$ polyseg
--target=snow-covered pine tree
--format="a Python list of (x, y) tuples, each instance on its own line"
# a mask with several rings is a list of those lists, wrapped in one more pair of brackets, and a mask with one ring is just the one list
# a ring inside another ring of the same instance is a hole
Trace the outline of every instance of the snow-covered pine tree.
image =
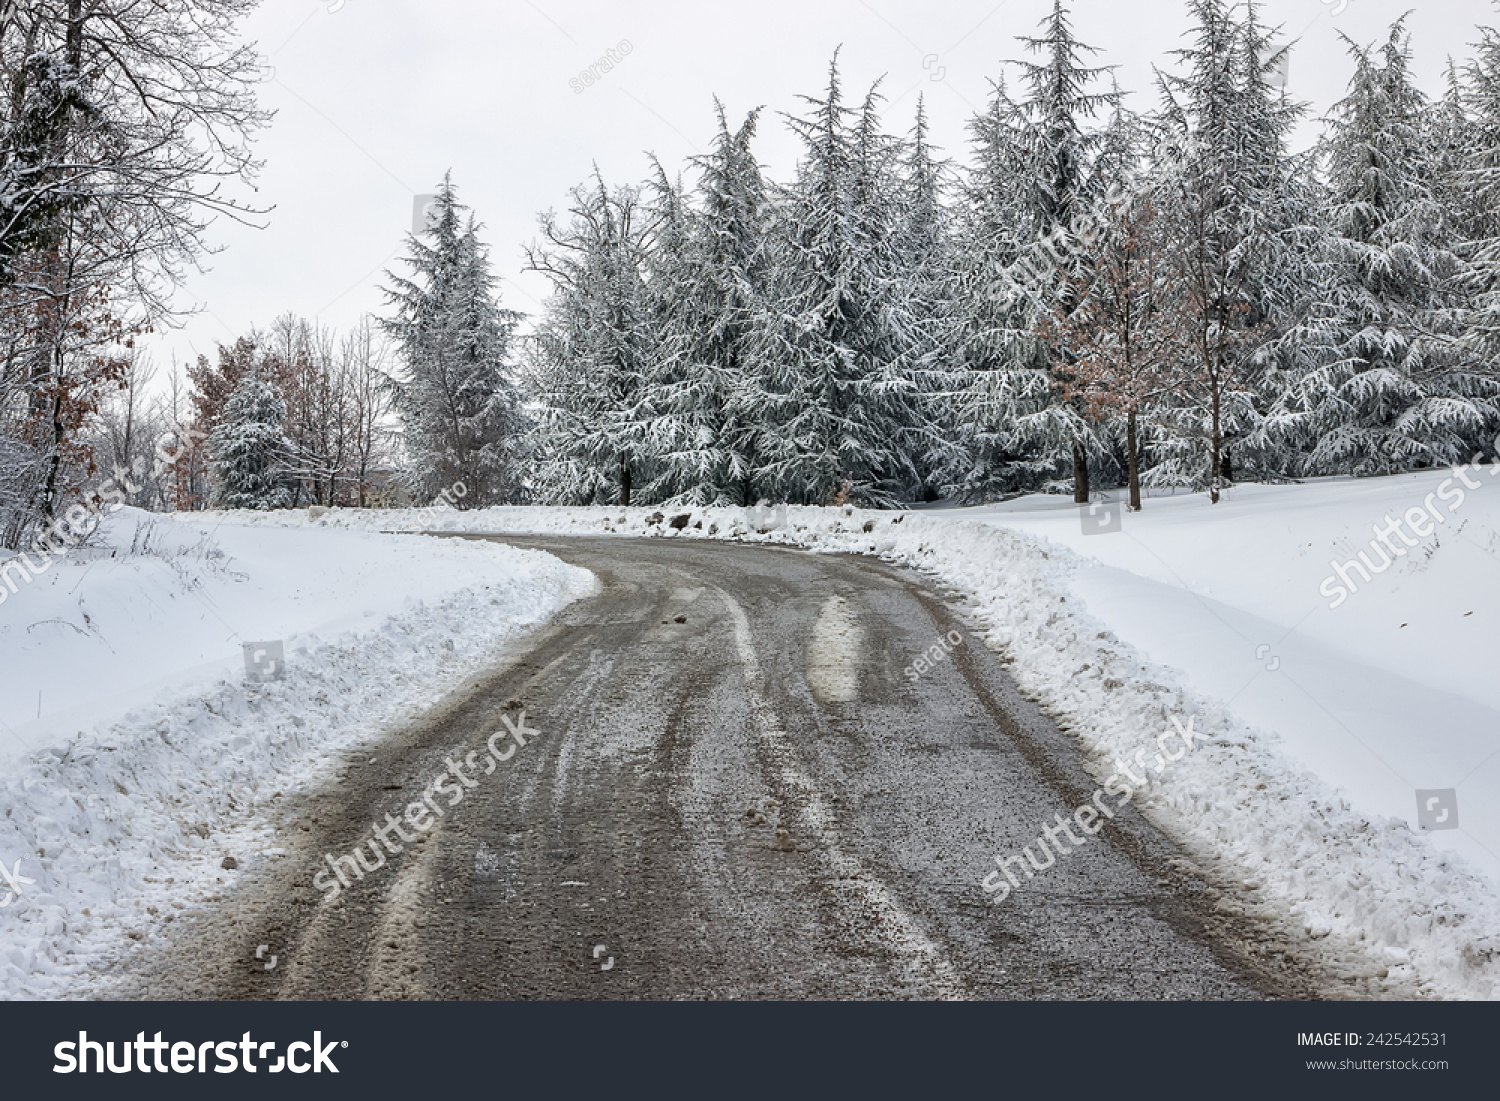
[(1463, 69), (1460, 98), (1467, 117), (1464, 180), (1473, 199), (1477, 222), (1468, 227), (1474, 239), (1487, 243), (1500, 238), (1500, 30), (1488, 26), (1479, 28), (1480, 40), (1474, 45), (1475, 55)]
[(669, 365), (669, 372), (656, 371), (656, 405), (660, 410), (661, 492), (675, 499), (698, 504), (754, 504), (758, 499), (757, 474), (762, 464), (756, 445), (763, 429), (762, 379), (754, 354), (756, 325), (763, 319), (769, 267), (770, 214), (765, 185), (750, 146), (760, 111), (752, 111), (737, 131), (730, 128), (722, 104), (715, 100), (718, 128), (711, 152), (692, 161), (700, 173), (695, 208), (664, 187), (664, 175), (658, 180), (654, 239), (647, 270), (661, 365)]
[(1471, 189), (1474, 182), (1470, 177), (1472, 154), (1475, 147), (1475, 129), (1465, 107), (1463, 75), (1450, 57), (1445, 72), (1444, 94), (1432, 103), (1426, 115), (1428, 140), (1433, 157), (1431, 180), (1434, 196), (1446, 212), (1451, 226), (1463, 243), (1466, 259), (1473, 259), (1469, 247), (1483, 236), (1482, 226), (1483, 218), (1482, 203)]
[[(946, 442), (930, 422), (922, 386), (931, 361), (939, 354), (931, 341), (937, 331), (913, 281), (919, 257), (914, 250), (919, 241), (909, 232), (913, 196), (906, 173), (909, 157), (904, 142), (884, 131), (878, 109), (882, 99), (877, 81), (864, 98), (853, 135), (852, 209), (857, 249), (857, 284), (864, 309), (855, 321), (852, 344), (869, 371), (864, 414), (873, 433), (889, 432), (883, 454), (870, 470), (871, 482), (891, 504), (925, 490), (915, 457), (941, 452)], [(924, 197), (929, 218), (934, 212), (936, 193)], [(930, 219), (927, 227), (936, 232), (939, 223)]]
[(273, 387), (253, 370), (239, 382), (225, 404), (207, 443), (214, 505), (225, 509), (269, 510), (293, 507), (297, 481), (290, 468), (292, 445), (285, 435), (286, 403)]
[(672, 398), (674, 410), (699, 410), (693, 420), (699, 433), (716, 430), (719, 459), (723, 462), (719, 492), (730, 500), (749, 507), (762, 498), (761, 474), (768, 462), (759, 445), (769, 427), (765, 422), (766, 365), (756, 357), (758, 329), (767, 323), (775, 213), (760, 167), (751, 147), (759, 119), (760, 109), (752, 110), (738, 129), (731, 133), (722, 106), (715, 100), (719, 126), (712, 152), (696, 162), (702, 174), (698, 190), (700, 215), (696, 223), (699, 259), (697, 297), (703, 305), (707, 324), (699, 331), (696, 383)]
[(900, 207), (901, 217), (896, 247), (902, 283), (900, 295), (909, 325), (909, 375), (914, 383), (915, 415), (921, 426), (908, 450), (918, 479), (906, 494), (913, 499), (933, 501), (962, 484), (968, 450), (960, 444), (955, 405), (962, 394), (963, 376), (957, 367), (960, 332), (956, 303), (958, 274), (952, 215), (946, 201), (951, 183), (951, 166), (937, 156), (930, 143), (924, 98), (919, 97), (915, 121), (904, 159)]
[(961, 389), (955, 404), (955, 417), (966, 452), (964, 473), (955, 488), (967, 499), (985, 501), (1039, 485), (1058, 470), (1056, 455), (1034, 448), (1025, 426), (1051, 406), (1055, 396), (1043, 371), (1017, 369), (1036, 356), (1029, 329), (1036, 307), (1030, 290), (1039, 276), (1037, 259), (1021, 250), (1029, 222), (1016, 185), (1024, 172), (1026, 120), (1008, 94), (1003, 79), (994, 84), (988, 110), (970, 121), (971, 165), (963, 181), (955, 231), (956, 293), (956, 359)]
[(777, 498), (799, 503), (828, 503), (840, 496), (880, 507), (896, 503), (917, 478), (908, 452), (915, 431), (912, 381), (909, 376), (909, 318), (902, 315), (896, 241), (899, 223), (895, 143), (878, 129), (878, 90), (873, 88), (859, 111), (844, 105), (835, 54), (825, 98), (802, 97), (811, 107), (810, 117), (787, 120), (804, 145), (796, 183), (787, 190), (774, 293), (756, 355), (766, 367), (766, 410), (758, 448), (766, 458), (765, 483)]
[(642, 271), (645, 282), (643, 334), (649, 345), (640, 389), (651, 396), (644, 438), (655, 475), (649, 485), (637, 483), (631, 493), (642, 502), (676, 500), (698, 504), (721, 503), (720, 490), (726, 464), (722, 430), (722, 402), (704, 392), (706, 379), (699, 363), (702, 336), (712, 321), (697, 294), (701, 267), (695, 217), (680, 182), (669, 179), (664, 168), (653, 158), (654, 179), (649, 183), (645, 205), (650, 234), (642, 253)]
[(1317, 211), (1326, 198), (1316, 149), (1292, 152), (1292, 137), (1308, 107), (1287, 94), (1287, 75), (1293, 43), (1282, 41), (1281, 30), (1261, 23), (1259, 0), (1245, 0), (1240, 61), (1244, 84), (1243, 105), (1245, 144), (1243, 171), (1254, 186), (1245, 189), (1250, 220), (1242, 249), (1246, 283), (1252, 294), (1251, 326), (1260, 330), (1260, 338), (1245, 345), (1249, 356), (1244, 368), (1249, 400), (1229, 404), (1219, 468), (1224, 482), (1247, 478), (1279, 481), (1295, 466), (1293, 458), (1264, 432), (1266, 411), (1274, 406), (1291, 381), (1310, 368), (1312, 349), (1297, 331), (1326, 296), (1329, 273), (1321, 248), (1325, 233)]
[(1276, 410), (1275, 422), (1301, 454), (1300, 472), (1309, 475), (1381, 475), (1464, 460), (1500, 422), (1500, 386), (1470, 370), (1456, 354), (1454, 290), (1463, 272), (1450, 219), (1434, 192), (1433, 167), (1436, 152), (1426, 120), (1429, 103), (1411, 79), (1409, 37), (1400, 19), (1378, 53), (1345, 39), (1356, 65), (1346, 97), (1334, 106), (1324, 150), (1330, 191), (1325, 246), (1333, 279), (1327, 309), (1303, 330), (1306, 340), (1318, 349), (1319, 362), (1290, 387)]
[(660, 447), (652, 432), (660, 420), (659, 396), (650, 389), (656, 340), (648, 325), (650, 313), (644, 269), (650, 229), (638, 190), (628, 186), (610, 191), (596, 167), (594, 184), (574, 187), (566, 226), (551, 212), (541, 219), (546, 244), (528, 249), (529, 268), (546, 274), (555, 287), (532, 343), (528, 390), (537, 409), (537, 491), (543, 500), (563, 504), (631, 503), (633, 485), (650, 486), (657, 479)]
[(1500, 373), (1500, 281), (1500, 31), (1490, 27), (1480, 27), (1481, 39), (1475, 46), (1475, 56), (1463, 71), (1464, 84), (1460, 93), (1466, 124), (1460, 134), (1463, 145), (1457, 190), (1469, 199), (1460, 212), (1462, 228), (1468, 240), (1466, 255), (1473, 263), (1465, 288), (1473, 303), (1464, 320), (1466, 350), (1474, 361), (1490, 374)]
[[(1061, 400), (1059, 385), (1069, 359), (1068, 349), (1050, 344), (1041, 334), (1056, 308), (1071, 309), (1066, 297), (1078, 271), (1089, 263), (1085, 231), (1104, 189), (1092, 166), (1103, 132), (1084, 128), (1100, 109), (1118, 105), (1118, 91), (1091, 92), (1088, 87), (1111, 70), (1082, 63), (1096, 49), (1075, 38), (1063, 0), (1054, 0), (1053, 11), (1042, 21), (1042, 35), (1020, 39), (1040, 60), (1018, 62), (1028, 91), (1011, 118), (998, 88), (990, 124), (975, 128), (980, 139), (1001, 143), (997, 150), (980, 152), (981, 186), (1012, 188), (1017, 201), (1004, 204), (1012, 222), (1009, 232), (1015, 255), (1002, 280), (992, 280), (984, 292), (1001, 299), (999, 312), (980, 306), (986, 359), (999, 350), (998, 361), (976, 376), (967, 407), (978, 431), (991, 432), (1002, 453), (1017, 456), (1027, 470), (1050, 475), (1048, 485), (1056, 489), (1070, 464), (1075, 501), (1089, 500), (1089, 459), (1107, 453), (1107, 444), (1076, 404)], [(1006, 161), (1014, 165), (1007, 180), (983, 181)], [(975, 333), (970, 329), (970, 364)]]
[(381, 323), (395, 343), (400, 366), (392, 379), (393, 403), (401, 420), (412, 492), (420, 500), (455, 499), (468, 508), (516, 502), (523, 492), (522, 461), (526, 429), (509, 363), (510, 341), (520, 316), (499, 306), (487, 253), (471, 215), (465, 220), (450, 173), (438, 190), (431, 229), (408, 237), (410, 278), (389, 275), (393, 286), (385, 292), (394, 314)]
[[(1037, 242), (1050, 241), (1058, 258), (1059, 277), (1037, 301), (1039, 310), (1031, 328), (1035, 339), (1051, 310), (1072, 310), (1071, 277), (1091, 261), (1088, 240), (1079, 230), (1095, 221), (1104, 190), (1093, 170), (1093, 160), (1105, 135), (1099, 130), (1085, 131), (1084, 123), (1102, 109), (1118, 107), (1119, 91), (1089, 92), (1087, 88), (1112, 70), (1085, 66), (1082, 59), (1099, 51), (1075, 38), (1063, 0), (1054, 0), (1053, 13), (1043, 21), (1043, 35), (1020, 39), (1041, 61), (1020, 63), (1029, 93), (1021, 106), (1032, 124), (1027, 133), (1033, 148), (1027, 159), (1032, 172), (1021, 183), (1028, 200)], [(1034, 425), (1053, 446), (1072, 455), (1074, 501), (1085, 504), (1090, 498), (1090, 459), (1106, 452), (1107, 444), (1081, 405), (1059, 400)], [(1040, 339), (1038, 347), (1041, 365), (1058, 391), (1072, 363), (1072, 350)]]
[(1156, 463), (1147, 478), (1149, 483), (1207, 488), (1214, 503), (1230, 476), (1228, 448), (1234, 440), (1252, 437), (1260, 427), (1266, 371), (1280, 340), (1298, 319), (1307, 288), (1297, 252), (1300, 192), (1285, 144), (1300, 109), (1267, 79), (1279, 55), (1251, 2), (1241, 23), (1225, 0), (1189, 0), (1195, 25), (1190, 46), (1174, 51), (1188, 72), (1159, 79), (1168, 124), (1184, 135), (1184, 154), (1163, 180), (1154, 202), (1170, 224), (1173, 260), (1193, 334), (1187, 345), (1195, 354), (1167, 420), (1171, 427), (1152, 442)]

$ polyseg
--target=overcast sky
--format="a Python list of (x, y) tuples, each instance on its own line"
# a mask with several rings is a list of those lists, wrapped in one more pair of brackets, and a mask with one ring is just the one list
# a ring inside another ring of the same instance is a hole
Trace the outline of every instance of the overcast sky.
[[(798, 95), (821, 92), (831, 52), (840, 45), (847, 95), (855, 100), (882, 75), (887, 130), (907, 132), (919, 94), (925, 94), (934, 140), (959, 162), (966, 158), (966, 121), (986, 103), (990, 80), (1023, 51), (1015, 36), (1035, 33), (1052, 0), (966, 0), (764, 0), (733, 5), (645, 0), (267, 0), (244, 29), (267, 57), (262, 103), (277, 114), (257, 145), (265, 164), (255, 202), (273, 208), (261, 230), (220, 223), (210, 237), (221, 250), (180, 292), (179, 305), (202, 309), (182, 327), (147, 341), (157, 363), (190, 359), (289, 310), (341, 329), (382, 308), (382, 274), (399, 260), (416, 196), (430, 191), (450, 167), (462, 199), (481, 219), (507, 307), (535, 315), (548, 290), (545, 279), (523, 271), (522, 246), (536, 237), (537, 212), (565, 205), (567, 189), (588, 176), (595, 161), (611, 183), (644, 180), (652, 152), (674, 173), (712, 141), (716, 94), (736, 121), (756, 105), (765, 105), (757, 152), (774, 178), (787, 179), (797, 150), (778, 113), (800, 110)], [(1413, 0), (1262, 0), (1263, 17), (1298, 42), (1290, 62), (1289, 90), (1319, 116), (1340, 97), (1353, 67), (1338, 32), (1362, 43), (1376, 41)], [(1099, 48), (1098, 64), (1112, 64), (1135, 109), (1153, 107), (1152, 66), (1169, 66), (1188, 24), (1183, 0), (1075, 0), (1072, 20), (1080, 39)], [(1485, 0), (1428, 0), (1409, 17), (1418, 76), (1429, 95), (1440, 92), (1446, 57), (1469, 58), (1478, 23), (1500, 24), (1500, 17)], [(612, 49), (621, 60), (590, 87), (574, 79)], [(1309, 143), (1318, 131), (1310, 122), (1298, 140)]]

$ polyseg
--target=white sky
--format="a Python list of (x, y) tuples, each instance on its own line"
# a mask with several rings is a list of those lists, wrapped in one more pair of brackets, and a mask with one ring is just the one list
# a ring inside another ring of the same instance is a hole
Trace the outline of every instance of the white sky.
[[(270, 61), (262, 102), (277, 115), (256, 146), (266, 164), (254, 202), (274, 208), (262, 230), (220, 222), (210, 239), (223, 250), (180, 291), (179, 305), (203, 309), (182, 326), (145, 342), (159, 365), (191, 359), (289, 310), (342, 329), (383, 306), (382, 272), (398, 262), (416, 195), (430, 191), (451, 167), (461, 198), (481, 219), (507, 307), (535, 315), (548, 289), (542, 276), (523, 272), (522, 246), (535, 238), (537, 212), (565, 205), (567, 189), (587, 177), (595, 160), (610, 183), (643, 181), (652, 152), (674, 173), (709, 145), (714, 131), (712, 95), (722, 98), (733, 122), (763, 103), (758, 153), (774, 178), (788, 179), (797, 149), (777, 112), (801, 110), (798, 94), (822, 91), (831, 52), (841, 43), (846, 95), (855, 101), (884, 73), (887, 130), (907, 132), (919, 93), (925, 93), (934, 140), (959, 162), (967, 158), (966, 122), (986, 102), (990, 80), (1023, 51), (1015, 36), (1035, 33), (1052, 0), (982, 0), (934, 5), (916, 0), (766, 0), (734, 6), (666, 0), (267, 0), (244, 28)], [(1377, 41), (1414, 0), (1262, 0), (1264, 20), (1300, 40), (1290, 62), (1289, 91), (1320, 115), (1342, 94), (1352, 68), (1338, 31), (1362, 43)], [(1155, 105), (1151, 66), (1168, 67), (1188, 25), (1184, 0), (1075, 0), (1072, 21), (1080, 39), (1101, 49), (1098, 64), (1114, 64), (1136, 110)], [(1440, 92), (1446, 56), (1468, 59), (1478, 23), (1500, 24), (1500, 14), (1482, 0), (1428, 0), (1410, 15), (1417, 75), (1430, 95)], [(580, 94), (568, 82), (624, 40), (633, 48), (612, 70)]]

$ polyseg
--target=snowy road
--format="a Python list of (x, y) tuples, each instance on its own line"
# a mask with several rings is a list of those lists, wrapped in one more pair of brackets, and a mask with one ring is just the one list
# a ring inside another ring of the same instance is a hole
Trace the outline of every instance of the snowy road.
[[(1016, 690), (997, 657), (968, 635), (955, 605), (916, 574), (867, 559), (734, 544), (657, 540), (505, 537), (512, 544), (545, 549), (600, 576), (601, 593), (571, 606), (515, 654), (398, 737), (347, 761), (339, 780), (288, 809), (279, 831), (288, 857), (244, 881), (225, 909), (177, 924), (177, 941), (137, 959), (136, 994), (154, 997), (271, 998), (1245, 998), (1312, 995), (1314, 982), (1258, 948), (1255, 931), (1218, 915), (1169, 842), (1128, 807), (1095, 838), (991, 906), (980, 886), (998, 854), (1021, 852), (1059, 812), (1069, 817), (1095, 790), (1069, 740)], [(361, 847), (370, 866), (332, 901), (329, 862)], [(906, 672), (916, 658), (946, 636), (964, 639), (925, 673)], [(376, 860), (371, 829), (404, 815)], [(507, 758), (486, 774), (487, 742)]]

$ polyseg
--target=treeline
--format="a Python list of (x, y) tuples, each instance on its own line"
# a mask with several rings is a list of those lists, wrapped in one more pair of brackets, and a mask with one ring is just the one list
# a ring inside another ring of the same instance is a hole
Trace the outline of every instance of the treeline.
[[(410, 237), (403, 271), (389, 277), (386, 315), (342, 337), (290, 316), (157, 383), (151, 400), (129, 334), (150, 319), (151, 274), (192, 253), (198, 226), (164, 183), (156, 237), (107, 238), (118, 195), (69, 161), (6, 153), (0, 167), (44, 194), (0, 236), (8, 348), (0, 396), (0, 515), (11, 547), (104, 463), (134, 478), (133, 503), (169, 508), (458, 503), (853, 503), (884, 506), (949, 497), (981, 502), (1024, 491), (1069, 492), (1082, 502), (1103, 488), (1183, 487), (1218, 496), (1233, 481), (1395, 473), (1464, 461), (1493, 449), (1500, 413), (1500, 33), (1481, 27), (1472, 60), (1452, 66), (1436, 98), (1415, 86), (1404, 19), (1376, 44), (1347, 43), (1352, 76), (1315, 149), (1293, 153), (1289, 138), (1306, 111), (1284, 88), (1288, 50), (1248, 1), (1190, 0), (1192, 31), (1158, 80), (1152, 111), (1131, 112), (1058, 3), (1033, 38), (1015, 90), (997, 83), (960, 166), (932, 147), (922, 105), (902, 134), (885, 125), (879, 85), (850, 98), (833, 59), (825, 89), (785, 117), (803, 151), (792, 180), (768, 179), (753, 150), (763, 110), (733, 123), (719, 108), (715, 141), (678, 176), (658, 164), (646, 183), (612, 187), (598, 172), (543, 221), (527, 260), (554, 288), (533, 328), (501, 305), (480, 227), (444, 180), (428, 228)], [(4, 150), (88, 143), (95, 106), (39, 111), (55, 134), (27, 114), (36, 95), (77, 96), (88, 80), (53, 83), (15, 47), (18, 100)], [(211, 53), (193, 87), (241, 133), (258, 120), (248, 102), (208, 95), (241, 80), (239, 55)], [(198, 172), (247, 173), (248, 161), (199, 158)], [(57, 65), (74, 55), (64, 18)], [(238, 3), (206, 5), (227, 19)]]
[(1314, 151), (1294, 154), (1288, 141), (1304, 110), (1283, 88), (1287, 51), (1249, 3), (1191, 0), (1192, 34), (1159, 81), (1156, 110), (1132, 113), (1074, 33), (1060, 1), (1032, 39), (1017, 94), (997, 84), (985, 114), (972, 120), (968, 166), (957, 168), (930, 146), (922, 107), (904, 136), (884, 128), (879, 85), (851, 100), (834, 61), (825, 90), (784, 121), (801, 140), (802, 158), (792, 181), (766, 180), (751, 148), (761, 112), (733, 126), (720, 108), (716, 141), (683, 181), (659, 167), (644, 185), (611, 187), (598, 177), (573, 191), (565, 215), (546, 217), (530, 263), (555, 283), (525, 363), (537, 427), (530, 483), (542, 501), (896, 503), (956, 494), (977, 501), (1025, 490), (1072, 491), (1080, 502), (1102, 486), (1173, 486), (1218, 492), (1231, 481), (1414, 470), (1487, 453), (1500, 425), (1500, 384), (1494, 371), (1500, 276), (1500, 36), (1482, 28), (1474, 61), (1450, 69), (1446, 90), (1432, 100), (1413, 83), (1404, 21), (1373, 47), (1347, 42), (1354, 75)]

